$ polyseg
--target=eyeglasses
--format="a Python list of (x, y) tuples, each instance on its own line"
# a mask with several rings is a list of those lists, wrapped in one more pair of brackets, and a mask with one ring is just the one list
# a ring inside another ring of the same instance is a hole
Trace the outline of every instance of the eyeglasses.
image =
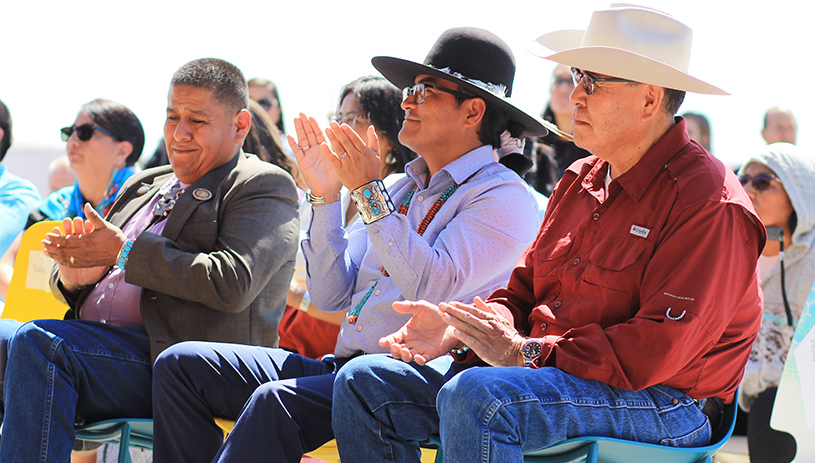
[(582, 81), (585, 90), (587, 95), (592, 95), (594, 92), (594, 86), (596, 82), (636, 82), (631, 80), (620, 78), (602, 78), (596, 77), (588, 72), (571, 66), (572, 79), (574, 83), (575, 87)]
[(476, 98), (476, 96), (471, 94), (457, 91), (420, 82), (411, 87), (405, 87), (402, 92), (402, 102), (404, 103), (412, 93), (415, 97), (415, 104), (421, 104), (425, 101), (427, 88), (429, 88), (451, 94), (458, 97), (467, 99)]
[(750, 183), (753, 189), (757, 191), (764, 191), (770, 188), (772, 180), (782, 183), (780, 179), (776, 176), (768, 173), (761, 173), (754, 176), (740, 175), (739, 180), (743, 187)]
[(117, 141), (120, 141), (118, 137), (114, 135), (110, 132), (92, 123), (88, 123), (77, 126), (76, 125), (60, 129), (62, 141), (67, 142), (73, 133), (76, 132), (80, 141), (89, 141), (93, 136), (94, 131), (97, 131), (110, 137)]
[(346, 124), (354, 128), (358, 119), (363, 119), (370, 120), (370, 113), (363, 115), (352, 112), (346, 113), (331, 113), (329, 116), (329, 120), (333, 122), (337, 122), (339, 124)]

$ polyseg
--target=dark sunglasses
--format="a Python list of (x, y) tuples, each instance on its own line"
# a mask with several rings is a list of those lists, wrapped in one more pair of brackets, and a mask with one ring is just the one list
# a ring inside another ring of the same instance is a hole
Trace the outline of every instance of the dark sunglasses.
[(77, 126), (76, 125), (60, 129), (62, 141), (67, 142), (73, 133), (76, 132), (80, 141), (89, 141), (93, 136), (94, 131), (97, 131), (110, 137), (117, 141), (122, 141), (110, 132), (92, 123), (87, 123)]
[(757, 191), (764, 191), (770, 188), (772, 180), (775, 180), (781, 183), (781, 181), (777, 176), (767, 173), (763, 173), (753, 176), (742, 175), (738, 178), (743, 187), (750, 183), (753, 189)]
[(257, 100), (257, 102), (263, 109), (267, 111), (274, 107), (278, 107), (280, 102), (276, 99), (263, 98), (265, 99), (263, 99)]

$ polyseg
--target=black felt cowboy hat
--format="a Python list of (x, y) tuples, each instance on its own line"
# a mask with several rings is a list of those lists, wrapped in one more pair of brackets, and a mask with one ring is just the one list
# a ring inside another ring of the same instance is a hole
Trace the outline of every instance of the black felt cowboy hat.
[(540, 118), (528, 114), (514, 105), (510, 100), (515, 70), (515, 62), (514, 57), (508, 45), (498, 37), (488, 31), (476, 28), (455, 28), (446, 31), (439, 37), (422, 64), (394, 57), (378, 56), (372, 59), (373, 66), (388, 80), (399, 88), (414, 86), (415, 77), (422, 74), (441, 78), (458, 84), (464, 91), (474, 94), (507, 114), (510, 120), (524, 127), (528, 135), (544, 136), (548, 132)]

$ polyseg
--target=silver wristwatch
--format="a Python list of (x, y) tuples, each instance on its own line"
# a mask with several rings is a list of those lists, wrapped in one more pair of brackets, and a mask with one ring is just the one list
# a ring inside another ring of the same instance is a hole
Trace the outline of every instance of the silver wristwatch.
[(325, 202), (325, 197), (323, 196), (316, 196), (312, 194), (310, 190), (306, 192), (307, 200), (310, 204), (324, 204)]
[(524, 359), (524, 366), (529, 367), (535, 359), (539, 358), (543, 351), (543, 346), (538, 340), (534, 339), (527, 339), (524, 343), (521, 349), (522, 354)]

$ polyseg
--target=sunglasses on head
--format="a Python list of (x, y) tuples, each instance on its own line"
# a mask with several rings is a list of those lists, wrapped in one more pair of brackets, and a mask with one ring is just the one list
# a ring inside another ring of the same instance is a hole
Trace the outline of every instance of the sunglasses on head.
[(769, 189), (773, 180), (775, 180), (781, 183), (780, 179), (776, 176), (768, 173), (761, 173), (754, 176), (742, 175), (738, 178), (740, 182), (743, 187), (750, 183), (753, 189), (757, 191), (763, 191)]
[(120, 139), (108, 131), (92, 123), (87, 123), (80, 125), (76, 125), (60, 129), (62, 140), (67, 142), (73, 133), (76, 132), (80, 141), (89, 141), (93, 136), (94, 131), (97, 131), (110, 137), (117, 141)]

